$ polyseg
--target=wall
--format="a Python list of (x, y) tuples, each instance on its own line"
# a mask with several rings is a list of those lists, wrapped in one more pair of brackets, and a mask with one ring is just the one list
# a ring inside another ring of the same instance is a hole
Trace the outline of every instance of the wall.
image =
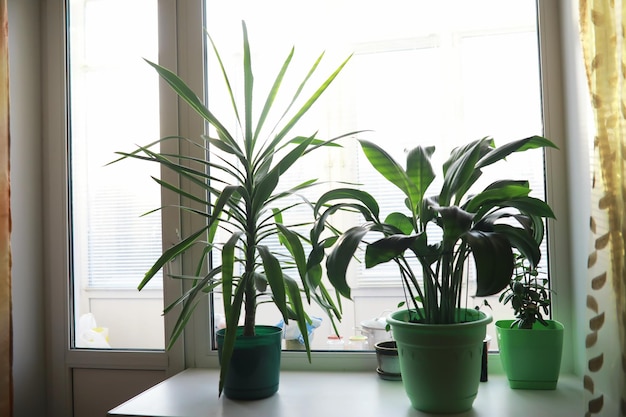
[[(573, 323), (577, 324), (572, 328), (574, 343), (578, 348), (574, 353), (574, 370), (576, 374), (583, 375), (585, 370), (585, 341), (587, 317), (586, 300), (587, 278), (587, 261), (590, 250), (589, 221), (590, 217), (590, 198), (589, 144), (591, 139), (589, 121), (584, 115), (588, 114), (590, 108), (581, 45), (577, 42), (563, 42), (562, 60), (564, 68), (569, 68), (564, 73), (564, 90), (566, 148), (562, 150), (566, 155), (568, 163), (569, 191), (568, 205), (570, 210), (571, 256), (570, 265), (572, 288), (571, 301), (572, 305)], [(560, 2), (563, 39), (578, 39), (579, 30), (578, 21), (578, 1)]]
[(13, 365), (15, 417), (45, 416), (45, 378), (43, 309), (42, 252), (41, 238), (42, 228), (41, 174), (41, 146), (40, 29), (40, 0), (8, 0), (9, 28), (11, 140), (12, 232), (12, 253), (13, 259), (12, 276), (14, 361)]

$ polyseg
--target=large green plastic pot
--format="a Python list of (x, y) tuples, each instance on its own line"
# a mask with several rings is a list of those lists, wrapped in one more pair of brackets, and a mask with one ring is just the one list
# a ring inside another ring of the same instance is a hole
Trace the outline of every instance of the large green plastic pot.
[(549, 390), (556, 389), (560, 371), (562, 353), (564, 328), (562, 324), (553, 320), (547, 320), (548, 326), (544, 326), (540, 323), (535, 323), (532, 329), (519, 329), (515, 327), (511, 328), (512, 320), (500, 320), (495, 323), (498, 343), (502, 365), (508, 379), (510, 387), (514, 389), (528, 389)]
[[(252, 337), (243, 337), (243, 328), (238, 328), (234, 351), (225, 380), (224, 395), (230, 399), (243, 400), (253, 400), (265, 398), (277, 393), (279, 385), (282, 332), (282, 328), (271, 326), (255, 326), (256, 335)], [(217, 331), (218, 353), (221, 362), (221, 355), (224, 339), (225, 329)]]
[(483, 312), (472, 309), (460, 309), (457, 319), (462, 322), (455, 324), (434, 325), (408, 322), (409, 313), (406, 309), (391, 314), (387, 320), (391, 327), (393, 336), (397, 343), (403, 384), (413, 408), (421, 411), (435, 413), (457, 413), (470, 410), (477, 395), (480, 379), (483, 343), (486, 333), (486, 326), (493, 318)]

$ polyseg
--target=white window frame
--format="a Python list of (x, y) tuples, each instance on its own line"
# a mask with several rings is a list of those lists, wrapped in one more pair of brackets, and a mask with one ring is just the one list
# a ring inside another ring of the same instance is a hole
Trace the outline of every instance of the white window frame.
[[(70, 350), (70, 325), (69, 246), (59, 242), (69, 242), (66, 93), (67, 81), (65, 46), (65, 0), (49, 0), (42, 3), (44, 66), (44, 105), (43, 126), (44, 134), (43, 153), (46, 157), (44, 164), (44, 234), (47, 312), (45, 326), (51, 330), (47, 336), (48, 386), (49, 405), (54, 415), (71, 415), (71, 368), (130, 369), (160, 369), (172, 375), (187, 367), (218, 367), (217, 353), (209, 347), (209, 303), (200, 304), (188, 326), (183, 339), (168, 352)], [(541, 39), (542, 90), (545, 135), (555, 141), (562, 151), (549, 153), (547, 157), (547, 198), (560, 220), (549, 224), (550, 271), (559, 271), (552, 274), (552, 285), (557, 294), (553, 303), (553, 316), (574, 330), (573, 291), (574, 285), (570, 268), (569, 222), (566, 150), (561, 58), (559, 1), (538, 0), (539, 28)], [(203, 91), (204, 34), (202, 0), (159, 0), (159, 35), (160, 63), (178, 73), (197, 92)], [(374, 370), (375, 358), (373, 352), (314, 352), (312, 365), (301, 352), (283, 352), (283, 368), (315, 370)], [(178, 134), (189, 137), (198, 137), (204, 130), (204, 123), (184, 105), (180, 105), (173, 92), (161, 86), (161, 112), (162, 134)], [(178, 240), (178, 231), (190, 227), (192, 220), (183, 215), (181, 219), (164, 216), (163, 248)], [(562, 371), (573, 372), (575, 352), (574, 332), (569, 332), (570, 344), (566, 341)], [(165, 304), (176, 298), (182, 292), (178, 283), (166, 279), (164, 284)], [(175, 317), (169, 314), (165, 319), (165, 335), (170, 335)], [(183, 258), (170, 267), (180, 270), (187, 262)], [(164, 193), (164, 204), (174, 197)]]
[[(563, 112), (564, 112), (561, 78), (559, 16), (558, 3), (547, 0), (538, 0), (538, 23), (541, 41), (540, 50), (540, 58), (542, 70), (542, 99), (545, 137), (552, 138), (560, 149), (565, 149)], [(552, 316), (567, 325), (572, 323), (570, 274), (563, 273), (569, 270), (568, 222), (562, 221), (549, 221), (549, 270), (558, 272), (551, 275), (551, 284), (557, 293), (552, 306)], [(310, 365), (302, 353), (285, 351), (283, 355), (282, 368), (287, 369), (361, 370), (371, 370), (375, 360), (374, 353), (332, 352), (317, 351), (312, 353), (313, 363)], [(201, 304), (199, 313), (193, 318), (192, 331), (185, 334), (187, 363), (200, 367), (217, 367), (216, 352), (211, 350), (206, 341), (209, 340), (209, 307)], [(548, 152), (546, 163), (546, 192), (547, 198), (559, 219), (567, 219), (566, 160), (565, 152)], [(573, 370), (573, 343), (566, 343), (562, 368), (565, 372)], [(193, 75), (194, 71), (190, 69), (188, 76)], [(497, 353), (493, 359), (499, 360)], [(198, 89), (194, 91), (205, 91)]]

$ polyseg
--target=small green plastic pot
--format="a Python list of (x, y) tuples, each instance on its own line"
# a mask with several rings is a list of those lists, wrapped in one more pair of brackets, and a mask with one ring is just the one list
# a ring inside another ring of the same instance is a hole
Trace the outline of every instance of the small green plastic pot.
[(390, 325), (398, 347), (399, 360), (404, 388), (413, 408), (421, 411), (433, 413), (459, 413), (471, 409), (477, 395), (481, 372), (483, 341), (485, 337), (487, 324), (493, 319), (483, 312), (472, 309), (460, 309), (457, 319), (460, 323), (443, 325), (412, 323), (408, 321), (409, 313), (406, 309), (391, 314), (387, 320)]
[[(252, 337), (243, 337), (243, 328), (238, 328), (233, 355), (231, 359), (224, 386), (224, 395), (230, 399), (241, 400), (255, 400), (270, 397), (278, 391), (279, 385), (282, 335), (282, 329), (274, 326), (255, 326), (256, 335)], [(221, 362), (221, 354), (224, 341), (225, 329), (217, 331), (218, 353)]]
[(540, 322), (535, 323), (532, 329), (520, 329), (516, 327), (510, 328), (514, 320), (500, 320), (495, 323), (498, 343), (502, 365), (505, 372), (511, 388), (519, 389), (551, 390), (556, 389), (559, 377), (562, 353), (564, 329), (562, 323), (552, 320), (547, 320), (548, 326), (543, 326)]

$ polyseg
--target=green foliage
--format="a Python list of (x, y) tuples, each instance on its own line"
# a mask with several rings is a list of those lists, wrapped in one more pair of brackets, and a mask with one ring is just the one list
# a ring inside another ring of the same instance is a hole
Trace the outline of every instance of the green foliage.
[[(214, 136), (203, 136), (200, 142), (180, 137), (167, 137), (129, 153), (120, 152), (121, 159), (132, 158), (157, 163), (177, 174), (179, 178), (201, 188), (205, 195), (188, 193), (182, 186), (155, 179), (163, 188), (180, 196), (181, 204), (177, 207), (203, 219), (205, 224), (197, 230), (189, 231), (182, 240), (166, 250), (146, 274), (139, 286), (140, 290), (168, 263), (189, 249), (200, 247), (202, 254), (195, 268), (197, 276), (185, 277), (192, 287), (164, 311), (169, 312), (176, 306), (182, 305), (168, 348), (172, 346), (184, 329), (201, 297), (214, 289), (222, 289), (226, 326), (220, 383), (220, 394), (233, 350), (237, 328), (244, 310), (244, 336), (253, 336), (259, 296), (270, 297), (285, 321), (295, 320), (301, 331), (310, 360), (310, 349), (306, 325), (311, 321), (304, 309), (302, 293), (308, 302), (315, 301), (333, 321), (341, 318), (340, 304), (332, 297), (322, 282), (318, 245), (306, 256), (305, 249), (311, 243), (284, 221), (291, 208), (302, 205), (312, 207), (304, 197), (300, 203), (286, 202), (286, 198), (296, 196), (316, 184), (316, 180), (308, 180), (288, 190), (281, 189), (279, 181), (304, 155), (323, 146), (337, 146), (336, 141), (353, 133), (326, 140), (311, 136), (291, 135), (291, 131), (338, 75), (349, 59), (343, 62), (307, 97), (300, 96), (321, 61), (323, 53), (313, 64), (288, 102), (287, 108), (276, 109), (274, 103), (295, 52), (290, 51), (277, 74), (257, 120), (253, 116), (253, 97), (262, 96), (255, 88), (250, 47), (246, 26), (243, 22), (243, 106), (235, 98), (228, 75), (216, 46), (210, 36), (208, 38), (216, 55), (237, 123), (231, 128), (222, 123), (184, 81), (171, 71), (152, 62), (148, 62), (177, 94), (218, 133)], [(204, 158), (191, 157), (185, 154), (167, 154), (152, 150), (164, 141), (178, 141), (187, 146), (201, 148)], [(268, 248), (267, 239), (277, 239), (285, 248), (287, 253), (279, 256)], [(280, 115), (280, 122), (264, 135), (264, 125), (270, 114)], [(209, 254), (216, 254), (222, 265), (207, 270)], [(217, 229), (227, 231), (227, 242), (216, 242), (215, 238)], [(226, 153), (227, 157), (211, 156), (210, 148)], [(326, 227), (325, 223), (316, 225), (321, 233)]]
[(514, 273), (509, 283), (508, 288), (499, 296), (499, 301), (504, 304), (510, 303), (515, 312), (516, 320), (512, 323), (511, 327), (517, 327), (521, 329), (532, 329), (534, 324), (538, 322), (547, 327), (547, 323), (542, 315), (549, 315), (550, 297), (551, 290), (548, 287), (548, 278), (541, 277), (537, 267), (531, 264), (525, 257), (520, 254), (516, 254), (516, 260)]
[[(470, 189), (480, 177), (484, 168), (497, 162), (504, 161), (510, 153), (555, 146), (549, 139), (534, 136), (514, 141), (498, 148), (490, 138), (476, 140), (453, 150), (442, 167), (443, 185), (437, 193), (429, 190), (436, 175), (430, 159), (436, 148), (418, 146), (407, 153), (406, 168), (392, 158), (384, 149), (372, 142), (360, 140), (361, 147), (370, 164), (391, 184), (401, 190), (405, 197), (406, 212), (391, 213), (384, 221), (379, 218), (379, 207), (371, 195), (360, 189), (342, 189), (340, 194), (332, 191), (322, 196), (315, 209), (319, 219), (323, 219), (328, 213), (343, 210), (357, 211), (363, 215), (365, 223), (336, 235), (337, 240), (328, 257), (326, 264), (330, 282), (344, 297), (350, 297), (350, 289), (346, 280), (346, 272), (359, 247), (365, 245), (365, 264), (368, 269), (389, 261), (395, 263), (406, 292), (406, 304), (414, 310), (414, 320), (427, 323), (454, 323), (458, 316), (455, 310), (461, 306), (461, 294), (467, 261), (473, 257), (477, 275), (477, 296), (486, 296), (498, 293), (508, 285), (515, 263), (513, 248), (523, 254), (532, 265), (537, 265), (541, 255), (539, 245), (543, 236), (543, 219), (555, 217), (552, 210), (544, 201), (531, 197), (528, 181), (498, 180), (476, 194), (469, 194)], [(434, 229), (439, 229), (442, 239), (435, 241)], [(370, 241), (371, 234), (382, 235), (378, 239)]]

